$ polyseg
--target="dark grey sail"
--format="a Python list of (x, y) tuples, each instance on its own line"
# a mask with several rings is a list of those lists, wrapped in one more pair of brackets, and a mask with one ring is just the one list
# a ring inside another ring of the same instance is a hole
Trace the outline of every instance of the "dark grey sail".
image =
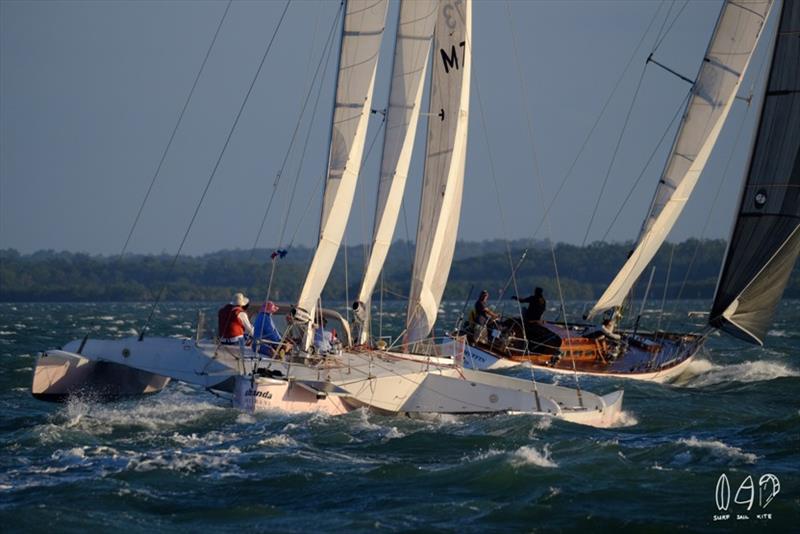
[(718, 285), (710, 316), (710, 325), (752, 343), (761, 344), (772, 321), (773, 314), (786, 286), (800, 249), (800, 0), (785, 0), (780, 7), (781, 11), (761, 113), (739, 209)]

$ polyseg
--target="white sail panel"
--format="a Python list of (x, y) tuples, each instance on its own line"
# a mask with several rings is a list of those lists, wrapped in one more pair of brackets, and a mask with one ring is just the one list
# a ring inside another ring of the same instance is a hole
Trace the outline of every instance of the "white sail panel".
[(651, 207), (633, 250), (622, 268), (590, 312), (590, 316), (621, 305), (638, 278), (653, 258), (677, 220), (690, 196), (707, 162), (731, 108), (745, 71), (755, 48), (771, 4), (771, 0), (725, 1), (690, 97), (664, 171), (659, 181)]
[[(388, 253), (400, 211), (417, 129), (427, 65), (437, 12), (438, 0), (403, 1), (400, 6), (391, 85), (387, 113), (376, 211), (371, 252), (357, 300), (365, 303), (369, 302)], [(360, 342), (364, 342), (367, 329), (363, 329)]]
[(412, 280), (407, 317), (406, 343), (413, 343), (426, 338), (433, 327), (453, 257), (460, 213), (467, 145), (471, 58), (471, 0), (443, 0), (439, 2), (434, 38), (431, 91), (425, 167)]
[(312, 317), (316, 303), (329, 276), (347, 224), (360, 169), (369, 117), (378, 57), (385, 22), (388, 0), (348, 0), (343, 28), (331, 133), (331, 141), (328, 171), (323, 199), (319, 241), (297, 305), (298, 309)]

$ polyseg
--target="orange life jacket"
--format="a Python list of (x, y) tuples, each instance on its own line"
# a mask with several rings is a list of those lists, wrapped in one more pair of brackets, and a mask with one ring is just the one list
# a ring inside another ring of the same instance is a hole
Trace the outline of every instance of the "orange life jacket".
[(245, 310), (241, 307), (228, 304), (219, 310), (218, 315), (218, 330), (220, 338), (235, 338), (244, 335), (244, 325), (237, 315), (241, 312)]

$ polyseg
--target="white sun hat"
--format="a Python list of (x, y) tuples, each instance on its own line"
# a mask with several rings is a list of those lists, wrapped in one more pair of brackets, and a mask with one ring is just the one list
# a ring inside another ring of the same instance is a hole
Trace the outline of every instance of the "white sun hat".
[(239, 292), (233, 295), (231, 303), (232, 305), (241, 307), (246, 306), (249, 302), (249, 298), (245, 297), (243, 293)]

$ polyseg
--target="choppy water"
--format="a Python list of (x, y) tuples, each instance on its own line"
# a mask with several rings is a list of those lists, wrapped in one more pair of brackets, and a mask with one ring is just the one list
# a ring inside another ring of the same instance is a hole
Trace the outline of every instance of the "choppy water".
[[(441, 416), (421, 420), (380, 416), (361, 411), (341, 417), (275, 414), (251, 416), (230, 409), (224, 401), (191, 386), (172, 384), (163, 392), (143, 399), (101, 405), (83, 397), (60, 406), (34, 400), (28, 391), (36, 352), (81, 336), (89, 329), (97, 336), (130, 336), (148, 311), (146, 304), (0, 304), (0, 531), (166, 530), (347, 531), (373, 530), (518, 531), (564, 529), (672, 531), (676, 528), (716, 531), (738, 528), (797, 532), (800, 511), (800, 302), (785, 302), (765, 348), (751, 347), (725, 337), (714, 337), (678, 387), (583, 378), (581, 386), (601, 394), (624, 386), (626, 419), (618, 428), (600, 430), (526, 416)], [(164, 305), (153, 329), (155, 335), (191, 335), (197, 305)], [(765, 508), (759, 502), (759, 478), (769, 472), (780, 480), (780, 491)], [(728, 512), (717, 510), (714, 490), (722, 473), (728, 476), (732, 494)], [(734, 502), (739, 485), (750, 475), (755, 479), (753, 507)], [(688, 309), (705, 309), (702, 303), (681, 304), (664, 320), (681, 329)], [(444, 324), (451, 322), (461, 305), (453, 304), (444, 308)], [(510, 373), (530, 377), (530, 370), (518, 369)], [(572, 385), (571, 377), (560, 377), (561, 384)], [(713, 521), (727, 512), (731, 519)]]

